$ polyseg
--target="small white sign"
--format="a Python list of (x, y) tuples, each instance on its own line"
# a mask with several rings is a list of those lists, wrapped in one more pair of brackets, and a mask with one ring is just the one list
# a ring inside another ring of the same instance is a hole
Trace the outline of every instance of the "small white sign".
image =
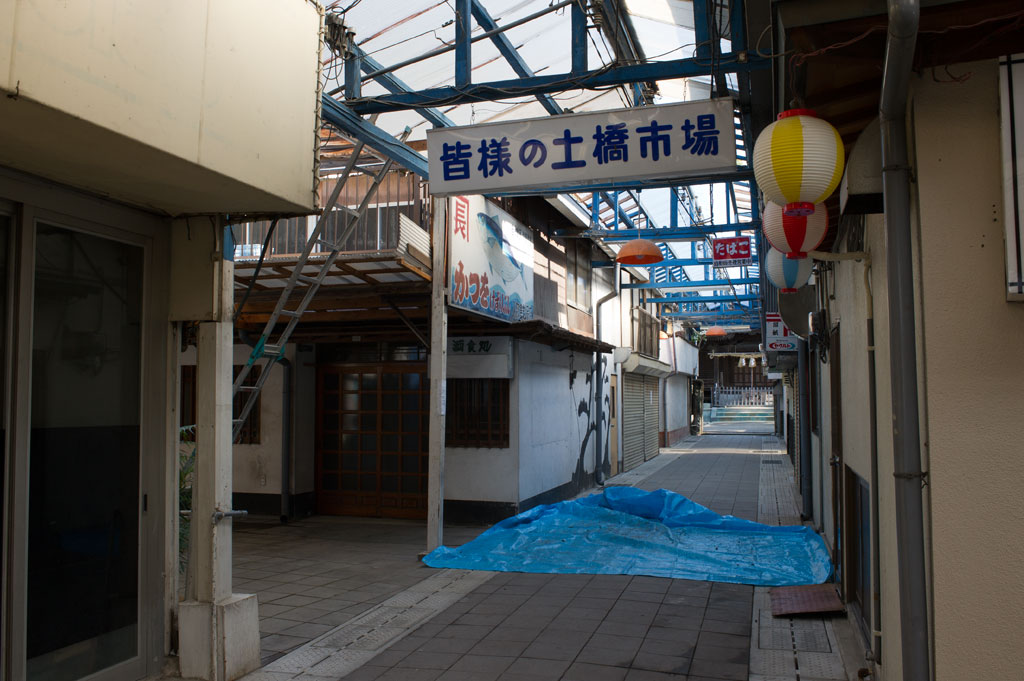
[(730, 171), (736, 169), (735, 132), (732, 99), (720, 99), (557, 116), (527, 120), (427, 130), (430, 188), (432, 195), (485, 194), (535, 188), (580, 188), (620, 180), (680, 178), (690, 175)]
[(798, 351), (797, 338), (788, 328), (783, 321), (780, 313), (774, 312), (766, 312), (765, 317), (766, 328), (765, 333), (765, 351), (784, 352)]

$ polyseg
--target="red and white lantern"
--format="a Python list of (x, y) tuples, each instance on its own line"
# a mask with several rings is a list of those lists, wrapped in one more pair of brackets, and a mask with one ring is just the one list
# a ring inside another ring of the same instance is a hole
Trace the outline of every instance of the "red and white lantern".
[(807, 257), (807, 253), (817, 248), (825, 238), (828, 226), (828, 213), (825, 204), (816, 204), (812, 213), (805, 215), (786, 215), (784, 209), (776, 203), (768, 201), (765, 206), (762, 222), (764, 234), (771, 246), (791, 259), (802, 259)]

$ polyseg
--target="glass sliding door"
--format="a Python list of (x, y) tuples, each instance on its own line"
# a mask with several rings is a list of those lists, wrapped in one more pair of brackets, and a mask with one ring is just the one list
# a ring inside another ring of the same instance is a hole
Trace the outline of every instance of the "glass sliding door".
[(144, 248), (45, 223), (36, 223), (31, 356), (31, 430), (29, 446), (26, 668), (28, 681), (72, 681), (139, 656), (139, 598), (140, 440), (143, 283)]

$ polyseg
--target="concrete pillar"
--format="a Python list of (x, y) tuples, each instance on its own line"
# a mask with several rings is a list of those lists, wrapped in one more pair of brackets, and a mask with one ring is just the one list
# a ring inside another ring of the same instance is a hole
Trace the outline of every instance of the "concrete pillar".
[[(233, 334), (231, 284), (233, 269), (230, 260), (214, 259), (204, 276), (177, 283), (182, 290), (207, 288), (206, 293), (196, 290), (195, 318), (211, 320), (200, 322), (197, 343), (197, 395), (196, 464), (193, 482), (192, 543), (190, 548), (194, 579), (194, 599), (181, 603), (178, 610), (179, 660), (182, 677), (218, 681), (232, 681), (258, 668), (260, 660), (258, 606), (255, 594), (232, 594), (232, 520), (228, 517), (216, 519), (214, 514), (232, 509), (232, 396)], [(204, 256), (210, 264), (210, 251), (184, 243), (182, 256), (194, 248), (193, 262)], [(202, 305), (211, 303), (213, 312), (203, 313)], [(218, 242), (213, 253), (223, 252)]]

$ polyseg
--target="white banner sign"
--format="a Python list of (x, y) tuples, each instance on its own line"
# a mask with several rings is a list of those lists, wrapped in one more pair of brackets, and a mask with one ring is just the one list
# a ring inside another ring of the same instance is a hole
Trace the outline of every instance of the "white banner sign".
[(449, 282), (451, 305), (504, 321), (515, 322), (533, 319), (533, 268), (534, 256), (532, 232), (498, 207), (488, 202), (481, 196), (456, 196), (451, 199), (448, 241), (450, 245)]
[(798, 347), (797, 344), (798, 338), (791, 332), (783, 321), (780, 313), (772, 312), (766, 312), (765, 317), (766, 328), (765, 337), (765, 351), (797, 351)]
[(427, 131), (431, 194), (438, 195), (493, 193), (534, 188), (557, 189), (586, 186), (613, 181), (670, 178), (735, 170), (736, 160), (732, 99), (719, 99), (635, 108), (460, 127), (438, 128)]

